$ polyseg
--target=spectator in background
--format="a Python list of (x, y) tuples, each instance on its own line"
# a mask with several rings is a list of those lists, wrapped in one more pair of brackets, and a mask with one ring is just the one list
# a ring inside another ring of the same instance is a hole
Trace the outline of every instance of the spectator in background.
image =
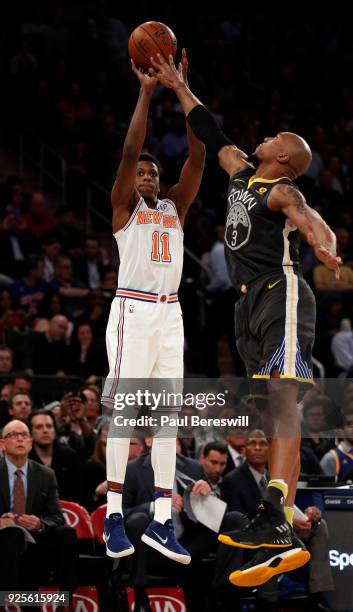
[(81, 91), (81, 85), (77, 82), (71, 82), (66, 98), (58, 102), (58, 109), (61, 114), (69, 113), (73, 116), (76, 121), (82, 121), (94, 118), (94, 113), (92, 108), (88, 101), (83, 98)]
[(32, 379), (27, 373), (23, 372), (17, 372), (13, 374), (12, 380), (14, 392), (20, 392), (24, 393), (31, 394), (32, 384)]
[(70, 255), (74, 252), (81, 254), (84, 242), (84, 233), (77, 228), (77, 218), (71, 209), (67, 207), (61, 207), (56, 212), (57, 225), (56, 225), (54, 234), (62, 246), (62, 250)]
[(351, 244), (351, 239), (349, 231), (344, 227), (339, 227), (334, 230), (336, 236), (337, 246), (337, 253), (342, 259), (345, 265), (352, 266), (353, 260), (353, 256)]
[(0, 271), (13, 279), (23, 273), (23, 264), (26, 257), (30, 254), (36, 253), (37, 249), (36, 241), (25, 225), (22, 219), (11, 212), (4, 219), (2, 225), (2, 230), (0, 244)]
[(31, 233), (36, 240), (40, 239), (44, 235), (54, 228), (56, 224), (56, 221), (54, 216), (47, 212), (47, 207), (44, 194), (40, 192), (36, 192), (31, 195), (29, 206), (29, 212), (23, 215), (23, 219), (25, 226)]
[(8, 374), (12, 371), (13, 365), (13, 354), (12, 349), (4, 345), (0, 345), (0, 375), (3, 375)]
[(85, 302), (84, 298), (89, 294), (89, 290), (81, 283), (73, 278), (73, 267), (71, 259), (65, 256), (58, 256), (54, 263), (54, 275), (53, 288), (61, 296), (63, 311), (66, 316), (70, 319), (77, 318), (83, 314), (85, 307)]
[(350, 319), (342, 319), (340, 325), (340, 329), (334, 336), (331, 343), (331, 349), (334, 359), (336, 365), (342, 373), (347, 373), (349, 369), (353, 366), (353, 333)]
[[(11, 419), (8, 410), (9, 402), (10, 398), (13, 393), (13, 385), (10, 383), (6, 383), (8, 384), (3, 385), (0, 391), (0, 431)], [(0, 457), (1, 455), (1, 445), (0, 447)]]
[(11, 383), (7, 383), (1, 387), (0, 394), (0, 400), (2, 401), (9, 402), (9, 400), (14, 391), (13, 390), (13, 384)]
[(269, 445), (264, 433), (260, 430), (254, 430), (249, 436), (245, 443), (244, 450), (244, 455), (245, 459), (240, 467), (234, 469), (225, 476), (221, 485), (222, 499), (228, 503), (228, 510), (236, 510), (245, 514), (255, 511), (257, 503), (264, 493), (266, 489), (267, 481), (266, 467), (267, 463)]
[(33, 440), (33, 446), (29, 458), (54, 470), (58, 485), (59, 499), (80, 502), (81, 498), (82, 470), (82, 464), (76, 451), (69, 447), (59, 443), (56, 438), (56, 434), (54, 417), (49, 410), (42, 410), (31, 414), (28, 420), (28, 424)]
[(328, 451), (319, 462), (325, 474), (335, 476), (338, 482), (342, 482), (346, 473), (353, 468), (353, 405), (351, 404), (346, 407), (343, 412), (343, 440), (334, 448)]
[(9, 403), (8, 410), (10, 416), (12, 420), (16, 419), (21, 421), (27, 424), (29, 418), (32, 413), (33, 406), (33, 402), (31, 396), (27, 393), (19, 391), (14, 393), (9, 399)]
[(6, 344), (7, 331), (12, 328), (22, 324), (25, 314), (21, 311), (16, 311), (14, 305), (14, 300), (9, 290), (4, 289), (0, 294), (0, 343)]
[(90, 457), (94, 451), (96, 437), (93, 429), (89, 424), (86, 415), (86, 407), (87, 401), (85, 395), (80, 392), (69, 392), (64, 395), (60, 405), (60, 416), (55, 417), (56, 422), (61, 421), (61, 425), (58, 433), (59, 441), (67, 445), (76, 450), (83, 462)]
[(50, 320), (47, 332), (31, 332), (26, 339), (24, 350), (25, 352), (25, 367), (28, 373), (33, 374), (39, 374), (62, 375), (67, 367), (69, 360), (69, 353), (66, 338), (69, 323), (67, 318), (62, 315), (56, 315)]
[(23, 213), (28, 201), (28, 197), (24, 190), (23, 180), (18, 176), (13, 175), (13, 176), (8, 177), (5, 183), (6, 192), (5, 207), (5, 213), (10, 214), (19, 215)]
[(81, 390), (87, 401), (86, 404), (86, 417), (89, 424), (94, 430), (99, 417), (101, 412), (100, 395), (98, 388), (92, 385), (92, 386), (83, 387)]
[(41, 245), (41, 250), (43, 261), (44, 268), (43, 277), (47, 283), (51, 283), (54, 279), (54, 262), (55, 258), (59, 255), (61, 249), (61, 245), (59, 241), (54, 235), (47, 234), (43, 239)]
[(51, 286), (43, 279), (44, 269), (43, 259), (36, 255), (26, 258), (24, 277), (17, 280), (9, 286), (9, 290), (19, 308), (29, 315), (37, 315), (45, 297), (51, 290)]
[(228, 450), (227, 445), (219, 441), (210, 441), (204, 447), (200, 457), (200, 461), (212, 490), (214, 494), (220, 498), (221, 494), (220, 485), (221, 487), (222, 478), (226, 468), (228, 455)]
[(313, 271), (313, 281), (315, 290), (319, 292), (325, 292), (329, 293), (334, 292), (349, 292), (353, 291), (353, 271), (349, 266), (345, 265), (340, 266), (340, 278), (336, 280), (334, 272), (324, 267), (324, 265), (318, 264)]
[(86, 380), (93, 376), (103, 376), (106, 372), (106, 354), (105, 347), (94, 340), (92, 329), (88, 323), (82, 323), (78, 327), (76, 332), (73, 337), (70, 349), (70, 361), (69, 372)]
[(309, 401), (304, 402), (302, 410), (302, 446), (311, 449), (319, 461), (329, 449), (333, 447), (334, 441), (326, 436), (325, 438), (325, 431), (327, 432), (329, 428), (328, 420), (332, 412), (332, 407), (330, 399), (325, 396), (319, 395)]
[(205, 360), (205, 373), (212, 378), (217, 378), (220, 374), (218, 363), (218, 344), (223, 334), (226, 335), (232, 357), (235, 372), (237, 376), (245, 375), (244, 365), (238, 355), (235, 343), (234, 326), (234, 304), (236, 300), (236, 293), (229, 278), (224, 251), (224, 226), (217, 226), (214, 241), (209, 253), (203, 254), (202, 261), (208, 270), (209, 282), (206, 287), (207, 292), (206, 309), (206, 321), (204, 335), (205, 343), (203, 352)]
[(245, 459), (245, 448), (248, 436), (248, 432), (239, 428), (234, 429), (230, 425), (226, 430), (224, 437), (225, 442), (227, 445), (228, 452), (228, 456), (226, 468), (224, 473), (226, 474), (235, 468), (240, 466), (244, 463)]
[(147, 452), (147, 448), (145, 444), (143, 439), (139, 437), (132, 437), (130, 440), (129, 450), (128, 461), (134, 460), (135, 459), (139, 457), (143, 454)]
[(99, 241), (95, 238), (88, 238), (85, 240), (84, 251), (84, 255), (75, 261), (74, 269), (75, 271), (75, 276), (84, 286), (88, 287), (92, 290), (99, 288), (105, 271), (109, 264), (108, 251), (99, 245)]
[(91, 512), (106, 501), (107, 488), (106, 473), (106, 450), (109, 422), (101, 427), (97, 435), (94, 451), (91, 457), (84, 463), (83, 476), (82, 499), (82, 505)]

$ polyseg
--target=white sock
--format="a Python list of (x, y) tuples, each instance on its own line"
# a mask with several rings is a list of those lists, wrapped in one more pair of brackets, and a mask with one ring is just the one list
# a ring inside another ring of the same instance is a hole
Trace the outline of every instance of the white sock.
[[(176, 447), (176, 438), (158, 438), (157, 436), (153, 438), (151, 456), (151, 461), (154, 473), (154, 486), (172, 491), (175, 477)], [(154, 520), (164, 524), (168, 519), (172, 518), (172, 497), (158, 497), (154, 503)]]
[[(108, 481), (116, 483), (123, 484), (125, 480), (126, 468), (128, 459), (130, 440), (129, 438), (116, 438), (108, 436), (106, 452), (107, 478)], [(118, 512), (122, 514), (122, 494), (108, 491), (107, 498), (107, 507), (106, 516)]]
[(107, 507), (106, 516), (108, 517), (110, 514), (117, 513), (123, 514), (122, 507), (122, 494), (120, 493), (115, 492), (111, 491), (108, 491), (107, 496)]
[(163, 524), (169, 519), (171, 519), (171, 497), (160, 497), (155, 500), (154, 505), (154, 520), (159, 522)]
[[(176, 438), (172, 437), (168, 438), (162, 438), (154, 437), (151, 454), (151, 461), (154, 472), (155, 487), (166, 489), (172, 491), (175, 477), (176, 455)], [(171, 512), (172, 502), (171, 497), (160, 497), (155, 500), (154, 520), (164, 524), (166, 520), (171, 519)]]

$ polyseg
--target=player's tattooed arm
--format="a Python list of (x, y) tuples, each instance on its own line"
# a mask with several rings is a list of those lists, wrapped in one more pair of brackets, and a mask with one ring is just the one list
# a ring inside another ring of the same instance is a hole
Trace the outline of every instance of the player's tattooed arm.
[(279, 184), (273, 188), (268, 199), (268, 207), (275, 212), (280, 212), (286, 215), (292, 225), (298, 229), (314, 250), (316, 257), (326, 266), (330, 269), (334, 270), (337, 278), (339, 278), (339, 267), (342, 263), (341, 258), (336, 255), (336, 237), (319, 213), (308, 205), (302, 193), (295, 187), (291, 185)]

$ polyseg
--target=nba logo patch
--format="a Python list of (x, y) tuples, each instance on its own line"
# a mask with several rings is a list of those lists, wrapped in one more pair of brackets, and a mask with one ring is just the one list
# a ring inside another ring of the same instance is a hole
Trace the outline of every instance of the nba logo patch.
[(129, 306), (129, 312), (132, 313), (134, 312), (134, 306), (135, 305), (131, 304)]
[(167, 202), (159, 202), (157, 206), (157, 210), (159, 210), (165, 212), (167, 211), (169, 206)]

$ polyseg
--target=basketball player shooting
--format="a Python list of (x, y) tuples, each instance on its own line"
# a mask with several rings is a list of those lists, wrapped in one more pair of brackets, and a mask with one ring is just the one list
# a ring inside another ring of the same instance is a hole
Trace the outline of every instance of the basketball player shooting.
[[(132, 69), (140, 83), (139, 97), (126, 136), (121, 160), (112, 192), (112, 230), (118, 247), (120, 263), (116, 296), (112, 303), (106, 334), (107, 351), (110, 371), (103, 391), (102, 402), (104, 406), (114, 407), (114, 397), (119, 388), (119, 382), (124, 379), (183, 379), (183, 351), (184, 339), (182, 315), (177, 293), (181, 278), (183, 263), (183, 225), (188, 209), (198, 193), (204, 166), (205, 148), (187, 125), (187, 133), (189, 152), (181, 171), (179, 182), (170, 189), (165, 200), (158, 200), (160, 165), (152, 155), (141, 153), (145, 139), (148, 111), (157, 79), (138, 70), (132, 60)], [(151, 456), (155, 482), (154, 519), (142, 537), (143, 541), (169, 558), (184, 564), (190, 563), (190, 555), (177, 541), (171, 520), (172, 492), (175, 473), (176, 451), (176, 438), (159, 431), (154, 438)], [(111, 557), (118, 558), (132, 554), (135, 550), (125, 534), (122, 507), (122, 495), (129, 450), (129, 436), (118, 437), (113, 426), (114, 409), (107, 444), (107, 511), (104, 529), (107, 553)], [(181, 61), (185, 80), (187, 73), (187, 60), (185, 52)]]
[(299, 567), (309, 561), (310, 555), (293, 531), (293, 507), (300, 468), (300, 426), (297, 405), (299, 384), (312, 382), (311, 356), (315, 327), (315, 300), (311, 290), (301, 275), (299, 263), (299, 233), (311, 245), (317, 258), (339, 278), (340, 258), (336, 256), (336, 241), (333, 233), (318, 213), (307, 205), (304, 197), (293, 181), (307, 170), (312, 158), (310, 148), (304, 139), (294, 133), (284, 132), (265, 139), (250, 156), (237, 148), (223, 133), (212, 115), (190, 90), (183, 77), (181, 65), (177, 71), (171, 56), (168, 63), (159, 55), (153, 63), (154, 73), (164, 85), (174, 90), (183, 108), (189, 124), (197, 137), (205, 143), (208, 152), (217, 156), (220, 165), (230, 176), (225, 237), (225, 252), (230, 276), (241, 297), (235, 307), (235, 330), (237, 346), (246, 367), (248, 376), (253, 379), (268, 379), (269, 415), (272, 427), (269, 457), (270, 480), (267, 491), (255, 517), (249, 521), (245, 529), (218, 536), (224, 544), (258, 551), (249, 563), (230, 575), (230, 581), (239, 586), (254, 586), (262, 584), (273, 576)]

